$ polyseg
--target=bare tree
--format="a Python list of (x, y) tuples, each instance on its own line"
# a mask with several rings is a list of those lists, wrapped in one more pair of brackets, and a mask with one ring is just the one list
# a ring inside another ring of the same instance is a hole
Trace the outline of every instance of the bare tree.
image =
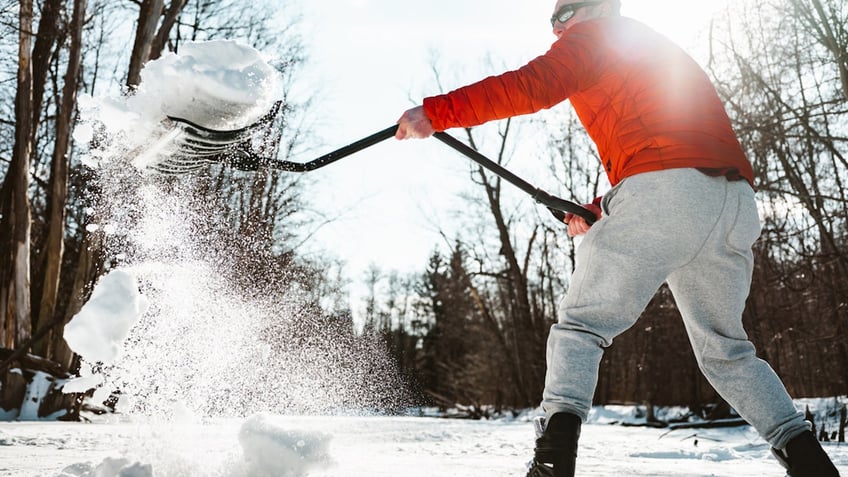
[(164, 5), (164, 0), (142, 0), (140, 4), (138, 19), (136, 25), (136, 33), (133, 47), (130, 58), (130, 62), (126, 85), (131, 89), (137, 86), (140, 82), (140, 77), (141, 71), (145, 63), (150, 60), (152, 53), (153, 42), (156, 35), (156, 30)]
[[(48, 233), (41, 255), (43, 284), (41, 288), (41, 293), (38, 319), (32, 321), (39, 327), (46, 326), (51, 329), (57, 317), (57, 302), (63, 261), (66, 218), (65, 214), (67, 199), (70, 143), (81, 65), (83, 24), (86, 14), (86, 0), (74, 0), (73, 15), (68, 29), (71, 35), (68, 63), (64, 79), (61, 107), (56, 120), (56, 133), (48, 191), (49, 197), (47, 213)], [(52, 357), (52, 352), (47, 345), (53, 341), (48, 338), (40, 349), (34, 349), (39, 355)]]
[(177, 22), (179, 17), (186, 5), (188, 0), (171, 0), (167, 10), (164, 12), (161, 25), (156, 33), (151, 45), (151, 49), (149, 57), (152, 60), (159, 58), (169, 42), (172, 31)]
[(62, 0), (46, 0), (41, 10), (41, 16), (38, 23), (38, 30), (35, 37), (35, 43), (32, 55), (33, 59), (33, 126), (32, 130), (33, 136), (34, 145), (42, 112), (45, 92), (48, 84), (49, 67), (57, 41), (59, 41), (60, 31), (58, 23), (63, 2)]
[(834, 65), (839, 75), (843, 95), (848, 101), (848, 27), (848, 12), (845, 8), (844, 3), (836, 1), (806, 0), (792, 0), (791, 4), (794, 8), (796, 13), (803, 21), (803, 25), (809, 30), (812, 37), (832, 55)]
[(786, 0), (777, 2), (740, 5), (714, 26), (710, 66), (742, 142), (753, 162), (763, 208), (764, 230), (756, 250), (758, 262), (746, 317), (760, 347), (796, 395), (816, 395), (845, 392), (848, 386), (844, 371), (848, 363), (848, 346), (844, 297), (848, 295), (848, 200), (845, 183), (848, 171), (848, 98), (845, 94), (845, 2), (818, 0)]
[(33, 88), (32, 67), (32, 42), (33, 6), (31, 0), (22, 0), (19, 5), (19, 35), (17, 89), (15, 105), (15, 144), (12, 159), (2, 189), (2, 217), (0, 221), (0, 309), (2, 325), (0, 329), (0, 341), (6, 348), (13, 348), (28, 339), (31, 331), (30, 312), (30, 228), (31, 214), (28, 193), (30, 156), (32, 149), (32, 92)]

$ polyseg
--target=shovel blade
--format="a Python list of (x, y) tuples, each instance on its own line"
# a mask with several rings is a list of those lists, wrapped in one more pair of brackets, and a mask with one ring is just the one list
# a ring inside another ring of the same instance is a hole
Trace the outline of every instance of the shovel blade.
[(214, 130), (181, 118), (169, 117), (164, 122), (168, 131), (149, 148), (137, 157), (134, 161), (140, 168), (161, 174), (174, 175), (193, 173), (210, 164), (225, 163), (242, 170), (256, 170), (259, 162), (255, 159), (263, 157), (262, 153), (256, 150), (259, 146), (264, 151), (271, 150), (276, 151), (279, 143), (279, 135), (272, 132), (283, 102), (277, 102), (269, 113), (256, 122), (246, 127), (233, 130)]

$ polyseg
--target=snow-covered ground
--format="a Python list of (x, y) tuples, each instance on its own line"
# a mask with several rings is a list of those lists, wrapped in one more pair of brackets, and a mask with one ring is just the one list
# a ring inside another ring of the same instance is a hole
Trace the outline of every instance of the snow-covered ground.
[[(446, 476), (523, 476), (533, 447), (533, 425), (527, 420), (474, 421), (418, 417), (296, 417), (257, 415), (245, 420), (217, 420), (204, 424), (188, 422), (164, 424), (135, 422), (89, 424), (52, 422), (0, 423), (0, 476), (81, 476), (114, 477), (181, 476), (343, 476), (347, 477)], [(597, 422), (584, 425), (578, 461), (580, 475), (603, 476), (783, 476), (781, 467), (771, 458), (767, 444), (749, 427), (703, 430), (669, 430), (604, 424)], [(843, 476), (848, 474), (848, 445), (824, 444)]]
[[(114, 258), (110, 272), (100, 279), (91, 298), (64, 331), (70, 345), (83, 359), (80, 378), (60, 383), (66, 393), (97, 389), (89, 402), (96, 406), (118, 388), (122, 393), (115, 413), (82, 424), (50, 421), (0, 422), (0, 476), (160, 477), (165, 476), (369, 476), (523, 476), (534, 445), (532, 417), (479, 421), (427, 417), (339, 416), (362, 408), (399, 408), (392, 391), (401, 387), (373, 350), (343, 344), (337, 335), (328, 340), (321, 329), (287, 335), (296, 327), (277, 326), (273, 340), (257, 340), (270, 320), (297, 322), (299, 308), (286, 302), (297, 297), (274, 297), (273, 303), (251, 301), (232, 293), (215, 268), (218, 258), (201, 254), (190, 226), (192, 214), (176, 191), (139, 180), (123, 182), (128, 172), (109, 163), (144, 150), (143, 161), (130, 157), (132, 164), (141, 169), (168, 155), (168, 147), (149, 148), (162, 132), (164, 114), (179, 114), (197, 121), (216, 119), (231, 128), (254, 120), (274, 98), (274, 77), (258, 53), (225, 41), (184, 47), (182, 56), (170, 55), (144, 69), (142, 88), (132, 97), (112, 101), (87, 99), (93, 120), (78, 127), (74, 137), (83, 144), (96, 134), (104, 134), (106, 149), (89, 151), (85, 163), (112, 171), (115, 181), (110, 186), (104, 173), (104, 202), (93, 209), (89, 231), (100, 230), (122, 249), (109, 249)], [(635, 408), (597, 408), (582, 433), (578, 475), (613, 476), (744, 476), (783, 475), (764, 441), (749, 427), (703, 430), (674, 430), (611, 425), (631, 419)], [(37, 419), (37, 407), (47, 388), (44, 376), (35, 375), (23, 409), (4, 412), (0, 419)], [(848, 477), (848, 446), (825, 444), (838, 467)], [(164, 96), (162, 85), (175, 84), (174, 75), (183, 78), (180, 91)], [(208, 417), (248, 415), (247, 419)], [(209, 108), (222, 102), (224, 111)], [(823, 400), (811, 405), (816, 413)]]

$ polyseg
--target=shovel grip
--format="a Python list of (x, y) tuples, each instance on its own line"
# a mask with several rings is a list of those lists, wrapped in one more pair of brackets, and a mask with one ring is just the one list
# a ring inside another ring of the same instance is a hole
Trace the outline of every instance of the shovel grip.
[(561, 222), (565, 219), (566, 213), (571, 213), (584, 219), (589, 225), (593, 225), (598, 219), (595, 213), (584, 207), (575, 203), (552, 195), (538, 188), (532, 198), (542, 204), (548, 207), (552, 214)]

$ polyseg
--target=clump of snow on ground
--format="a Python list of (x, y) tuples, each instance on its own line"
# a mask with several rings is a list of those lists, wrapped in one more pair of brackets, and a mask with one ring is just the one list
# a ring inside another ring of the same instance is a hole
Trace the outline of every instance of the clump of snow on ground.
[(125, 458), (112, 458), (110, 457), (103, 460), (100, 464), (94, 465), (83, 463), (74, 464), (63, 469), (57, 477), (152, 477), (155, 475), (153, 471), (153, 466), (149, 464), (143, 464), (139, 462), (133, 462)]
[(246, 420), (239, 431), (239, 441), (243, 449), (247, 475), (263, 475), (285, 477), (293, 477), (307, 474), (312, 470), (325, 467), (330, 463), (328, 446), (330, 437), (318, 432), (287, 429), (274, 415), (258, 414)]

